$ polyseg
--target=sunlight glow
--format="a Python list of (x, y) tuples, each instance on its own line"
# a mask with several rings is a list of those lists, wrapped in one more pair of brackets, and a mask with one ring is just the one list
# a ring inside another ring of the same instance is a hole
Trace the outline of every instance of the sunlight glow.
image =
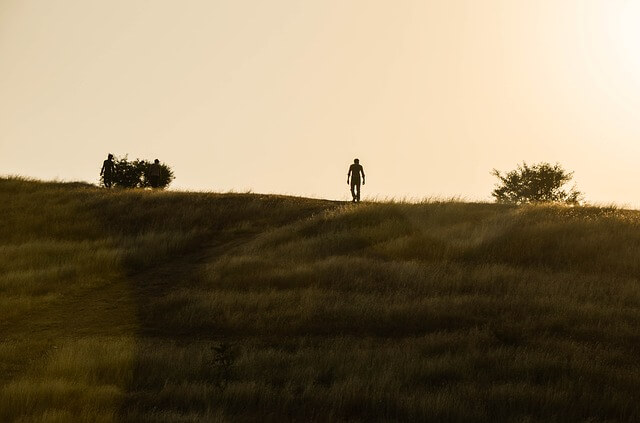
[(296, 0), (191, 0), (186, 5), (170, 0), (61, 1), (46, 7), (38, 0), (0, 0), (0, 174), (96, 182), (106, 153), (146, 159), (158, 158), (175, 169), (174, 189), (275, 193), (350, 200), (345, 174), (354, 157), (359, 157), (368, 175), (363, 194), (370, 198), (460, 197), (488, 202), (495, 179), (490, 169), (511, 170), (518, 162), (558, 162), (575, 172), (576, 184), (591, 202), (630, 204), (639, 208), (640, 106), (640, 0), (408, 0), (400, 2), (362, 0), (301, 2)]
[(629, 66), (628, 71), (632, 72), (636, 79), (640, 77), (640, 1), (636, 0), (627, 0), (620, 8), (615, 19), (613, 31), (616, 53), (621, 61), (621, 65), (625, 65)]

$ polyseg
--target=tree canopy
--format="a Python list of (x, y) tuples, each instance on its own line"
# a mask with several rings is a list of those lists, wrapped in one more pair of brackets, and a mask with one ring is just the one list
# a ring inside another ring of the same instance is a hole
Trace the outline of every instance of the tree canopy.
[(500, 180), (491, 194), (497, 202), (519, 204), (541, 202), (556, 202), (570, 204), (578, 204), (582, 197), (582, 193), (573, 186), (567, 190), (566, 186), (573, 178), (573, 172), (568, 172), (557, 163), (553, 165), (543, 162), (532, 165), (523, 162), (517, 169), (503, 173), (493, 168), (492, 174)]

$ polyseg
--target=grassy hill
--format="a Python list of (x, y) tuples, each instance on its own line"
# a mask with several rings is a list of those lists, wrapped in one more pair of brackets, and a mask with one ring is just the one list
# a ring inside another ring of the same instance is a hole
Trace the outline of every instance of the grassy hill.
[(281, 196), (104, 190), (83, 184), (44, 183), (0, 178), (0, 421), (43, 422), (87, 421), (168, 422), (209, 421), (512, 421), (640, 421), (640, 212), (603, 208), (545, 206), (527, 207), (453, 202), (352, 204)]

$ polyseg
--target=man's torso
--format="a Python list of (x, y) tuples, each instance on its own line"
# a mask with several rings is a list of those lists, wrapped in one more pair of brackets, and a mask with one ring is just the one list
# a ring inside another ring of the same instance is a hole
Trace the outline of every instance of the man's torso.
[(149, 169), (149, 174), (150, 176), (159, 177), (160, 175), (160, 167), (159, 165), (154, 163), (154, 164), (151, 165)]
[(103, 167), (105, 175), (106, 174), (111, 174), (113, 170), (113, 162), (109, 160), (105, 160), (103, 163)]
[(350, 166), (351, 178), (352, 182), (360, 182), (361, 174), (362, 170), (362, 166), (358, 164), (353, 164)]

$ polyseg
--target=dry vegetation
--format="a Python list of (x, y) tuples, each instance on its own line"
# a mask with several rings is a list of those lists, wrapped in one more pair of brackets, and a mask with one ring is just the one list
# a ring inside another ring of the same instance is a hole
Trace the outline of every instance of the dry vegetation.
[(640, 212), (604, 208), (496, 205), (453, 202), (350, 204), (277, 196), (103, 190), (81, 184), (40, 183), (12, 178), (0, 182), (0, 421), (43, 422), (88, 421), (375, 421), (639, 421), (640, 411)]

